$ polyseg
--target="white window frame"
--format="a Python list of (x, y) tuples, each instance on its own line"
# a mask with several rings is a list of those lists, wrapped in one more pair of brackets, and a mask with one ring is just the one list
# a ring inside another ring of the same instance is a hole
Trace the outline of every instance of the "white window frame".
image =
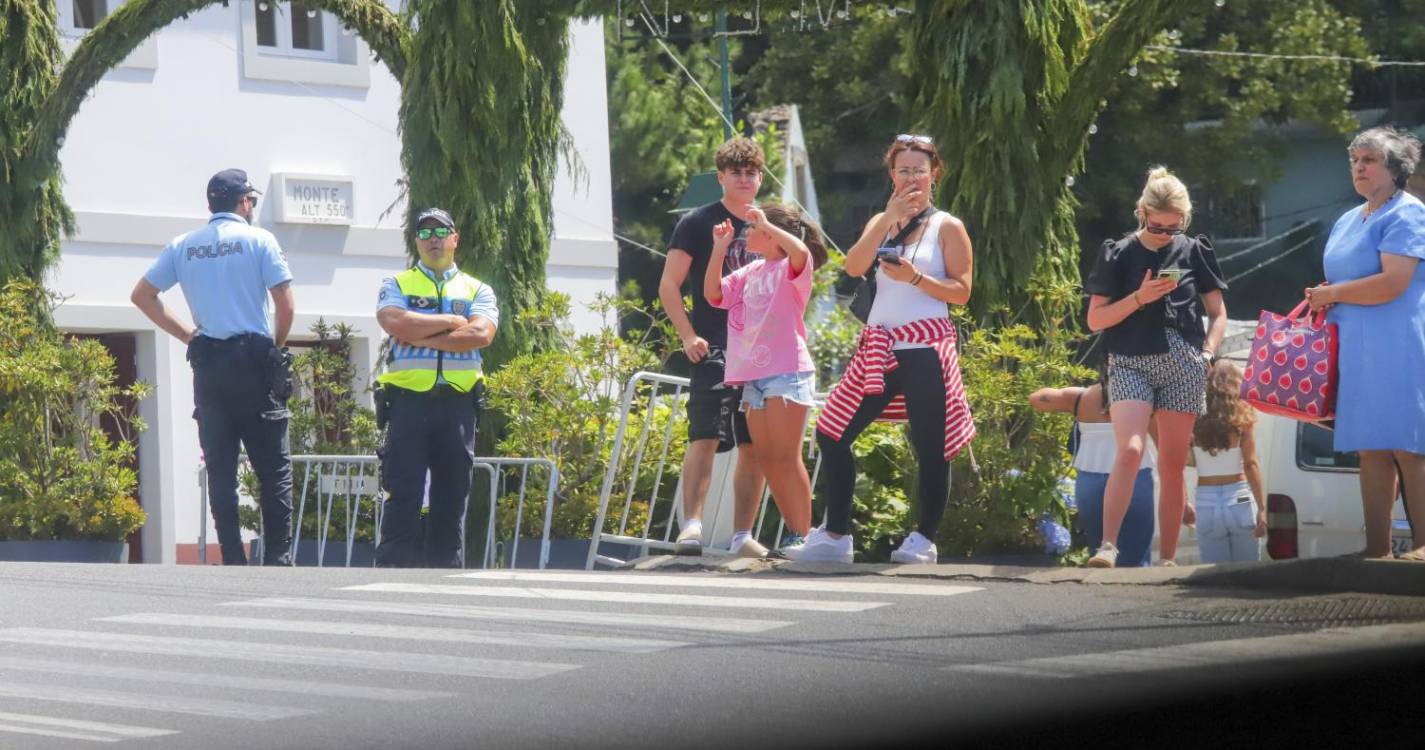
[(319, 11), (317, 18), (321, 19), (322, 29), (323, 50), (313, 50), (297, 48), (293, 45), (292, 32), (291, 3), (287, 0), (259, 0), (250, 4), (254, 19), (254, 32), (256, 28), (256, 8), (259, 2), (269, 2), (275, 12), (274, 27), (276, 46), (257, 45), (259, 54), (339, 62), (339, 46), (338, 30), (341, 24), (336, 17), (325, 11)]
[[(75, 27), (75, 20), (73, 12), (73, 0), (56, 0), (58, 23), (61, 34), (77, 36), (83, 36), (89, 29)], [(126, 0), (106, 0), (106, 5), (120, 5)], [(106, 10), (106, 16), (113, 13), (115, 8), (109, 6)]]
[[(370, 87), (370, 49), (358, 35), (342, 33), (341, 24), (335, 16), (323, 11), (323, 35), (325, 51), (297, 50), (291, 47), (290, 5), (282, 0), (239, 0), (239, 7), (244, 78), (289, 83), (330, 85), (365, 89)], [(277, 48), (257, 45), (257, 4), (262, 1), (289, 6), (276, 19), (275, 29)]]
[[(57, 22), (62, 47), (66, 55), (72, 54), (79, 42), (91, 29), (78, 28), (74, 27), (73, 0), (56, 0)], [(123, 61), (116, 67), (122, 69), (155, 70), (158, 65), (157, 34), (146, 39)], [(114, 13), (118, 7), (129, 0), (108, 0), (106, 18)]]

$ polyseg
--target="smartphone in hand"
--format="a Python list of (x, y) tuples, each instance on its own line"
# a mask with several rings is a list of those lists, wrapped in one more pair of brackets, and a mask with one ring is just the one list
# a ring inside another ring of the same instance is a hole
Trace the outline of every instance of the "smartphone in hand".
[(902, 260), (900, 254), (895, 248), (889, 247), (882, 247), (877, 250), (876, 256), (879, 261), (893, 265), (902, 265)]
[(1176, 283), (1180, 282), (1185, 274), (1185, 270), (1180, 268), (1165, 268), (1158, 271), (1156, 278), (1159, 280), (1170, 279)]

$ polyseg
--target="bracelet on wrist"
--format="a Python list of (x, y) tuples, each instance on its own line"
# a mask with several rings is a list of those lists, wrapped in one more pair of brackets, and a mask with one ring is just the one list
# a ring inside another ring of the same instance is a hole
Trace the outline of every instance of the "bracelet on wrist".
[(1137, 291), (1134, 291), (1131, 296), (1137, 307), (1139, 309), (1143, 308), (1143, 303), (1139, 299)]
[(910, 282), (912, 286), (917, 286), (922, 281), (924, 277), (924, 273), (918, 271), (916, 277)]

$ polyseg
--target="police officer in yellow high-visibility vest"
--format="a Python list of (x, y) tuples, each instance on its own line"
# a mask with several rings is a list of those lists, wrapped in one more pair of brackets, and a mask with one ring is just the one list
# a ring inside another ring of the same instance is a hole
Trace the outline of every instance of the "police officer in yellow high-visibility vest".
[[(480, 350), (493, 342), (499, 320), (493, 289), (455, 267), (454, 255), (459, 239), (452, 217), (443, 209), (431, 208), (420, 213), (415, 222), (415, 243), (421, 258), (415, 266), (383, 281), (378, 302), (377, 321), (392, 340), (384, 374), (378, 378), (387, 431), (381, 453), (383, 484), (387, 494), (375, 564), (382, 567), (461, 567), (463, 556), (463, 522), (471, 484), (478, 401), (483, 391)], [(430, 478), (429, 509), (423, 539), (420, 518), (427, 474)]]

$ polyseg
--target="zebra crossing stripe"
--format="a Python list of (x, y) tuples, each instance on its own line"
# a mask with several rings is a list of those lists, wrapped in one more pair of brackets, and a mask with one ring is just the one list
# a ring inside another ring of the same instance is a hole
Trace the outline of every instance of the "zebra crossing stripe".
[(687, 588), (713, 588), (883, 595), (900, 595), (945, 597), (984, 590), (974, 586), (787, 578), (770, 579), (763, 576), (732, 575), (716, 576), (691, 576), (676, 574), (632, 573), (576, 573), (521, 571), (477, 571), (451, 575), (446, 577), (478, 580), (551, 583), (610, 584), (633, 586), (663, 586)]
[(253, 600), (226, 602), (222, 606), (365, 614), (384, 614), (509, 622), (530, 622), (623, 628), (656, 628), (690, 631), (741, 634), (759, 633), (793, 625), (790, 621), (672, 615), (472, 606), (434, 603), (418, 603), (341, 599), (273, 597)]
[(636, 604), (823, 612), (852, 613), (888, 606), (887, 602), (871, 602), (796, 600), (763, 598), (582, 590), (568, 589), (397, 583), (373, 583), (344, 587), (340, 590), (350, 591), (471, 596)]
[(143, 739), (178, 734), (176, 730), (159, 729), (120, 724), (61, 718), (37, 715), (0, 712), (0, 732), (52, 737), (56, 738), (98, 742), (116, 742), (128, 739)]
[[(441, 692), (327, 683), (312, 681), (249, 677), (238, 675), (223, 675), (221, 683), (224, 688), (392, 702), (410, 702), (449, 697), (455, 694)], [(176, 684), (207, 687), (215, 684), (212, 674), (141, 668), (135, 668), (53, 660), (18, 658), (0, 658), (0, 674), (9, 671), (19, 671), (77, 675), (90, 677)]]
[(475, 631), (447, 628), (303, 620), (276, 620), (256, 618), (146, 613), (100, 618), (96, 621), (132, 624), (332, 635), (454, 643), (481, 644), (520, 647), (634, 653), (651, 653), (689, 645), (685, 642), (645, 639), (518, 632)]
[(288, 707), (171, 695), (143, 695), (114, 691), (63, 686), (52, 686), (29, 684), (0, 684), (0, 697), (51, 702), (67, 703), (184, 714), (220, 718), (262, 721), (283, 719), (312, 714), (313, 711)]
[(501, 679), (535, 679), (577, 669), (580, 665), (463, 657), (430, 654), (365, 650), (317, 646), (300, 646), (268, 643), (35, 628), (11, 628), (0, 630), (0, 642), (106, 651), (178, 656), (393, 672), (407, 672)]

